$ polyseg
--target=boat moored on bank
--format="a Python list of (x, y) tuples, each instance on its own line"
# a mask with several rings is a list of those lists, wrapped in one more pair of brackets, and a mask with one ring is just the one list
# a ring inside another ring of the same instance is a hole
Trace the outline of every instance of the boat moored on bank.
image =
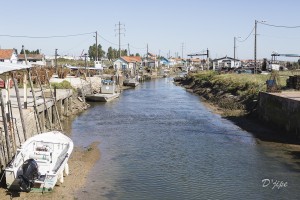
[(62, 183), (64, 176), (69, 174), (69, 168), (67, 163), (70, 155), (73, 149), (73, 143), (71, 139), (62, 133), (57, 131), (52, 131), (33, 136), (25, 141), (17, 151), (13, 159), (5, 170), (7, 188), (10, 190), (16, 190), (28, 192), (47, 192), (52, 191), (58, 180)]

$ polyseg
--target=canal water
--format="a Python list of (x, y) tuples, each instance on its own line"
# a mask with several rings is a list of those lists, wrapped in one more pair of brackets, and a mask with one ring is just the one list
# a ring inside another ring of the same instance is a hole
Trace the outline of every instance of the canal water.
[[(72, 122), (71, 136), (74, 141), (75, 145), (86, 146), (95, 141), (100, 141), (101, 158), (97, 163), (89, 176), (87, 185), (76, 194), (78, 199), (143, 199), (147, 200), (166, 199), (174, 200), (209, 199), (300, 199), (300, 179), (299, 170), (293, 169), (289, 164), (272, 155), (272, 149), (257, 143), (251, 134), (243, 130), (229, 121), (212, 112), (202, 104), (198, 96), (187, 92), (182, 88), (174, 85), (169, 77), (142, 83), (138, 88), (124, 91), (117, 100), (107, 103), (94, 103), (91, 107)], [(275, 180), (280, 186), (276, 187)]]

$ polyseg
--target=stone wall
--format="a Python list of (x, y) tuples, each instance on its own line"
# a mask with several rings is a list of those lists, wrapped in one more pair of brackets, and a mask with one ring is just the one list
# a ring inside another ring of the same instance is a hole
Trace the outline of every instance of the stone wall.
[(259, 96), (258, 112), (260, 119), (278, 129), (288, 136), (293, 137), (300, 139), (300, 101), (295, 100), (274, 95), (267, 93), (261, 92)]

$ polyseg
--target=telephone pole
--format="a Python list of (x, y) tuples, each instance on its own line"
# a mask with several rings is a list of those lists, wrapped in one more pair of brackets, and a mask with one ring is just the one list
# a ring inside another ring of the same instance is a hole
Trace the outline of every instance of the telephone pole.
[(255, 20), (255, 32), (254, 47), (254, 74), (256, 74), (257, 62), (257, 20)]
[(98, 35), (97, 32), (98, 31), (95, 32), (96, 36), (95, 34), (96, 44), (96, 61), (98, 61), (98, 48), (97, 35)]
[(234, 66), (235, 68), (235, 64), (236, 52), (236, 37), (234, 37)]
[(57, 55), (58, 57), (57, 50), (59, 49), (55, 49), (55, 63), (56, 75), (58, 72), (57, 66), (58, 68), (57, 63)]
[(254, 36), (255, 34), (254, 43), (254, 68), (255, 66), (254, 70), (254, 74), (258, 73), (257, 72), (257, 23), (263, 23), (267, 21), (262, 20), (264, 21), (261, 21), (255, 20), (255, 32)]
[(119, 39), (119, 57), (121, 57), (121, 34), (124, 34), (125, 37), (125, 30), (126, 32), (125, 25), (120, 23), (120, 20), (119, 23), (114, 26), (118, 26), (118, 28), (114, 30), (117, 31), (118, 31)]
[(128, 56), (130, 56), (130, 51), (129, 42), (128, 45)]
[(147, 55), (147, 61), (148, 59), (148, 52), (149, 54), (148, 47), (148, 42), (147, 44), (147, 53), (146, 57)]

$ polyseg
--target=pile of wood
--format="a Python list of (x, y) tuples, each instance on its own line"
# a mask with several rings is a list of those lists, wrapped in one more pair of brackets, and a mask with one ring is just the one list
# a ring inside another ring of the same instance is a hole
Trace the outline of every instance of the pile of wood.
[(295, 76), (290, 76), (288, 80), (287, 78), (287, 86), (288, 88), (292, 88), (298, 90), (300, 90), (300, 75), (293, 75)]

